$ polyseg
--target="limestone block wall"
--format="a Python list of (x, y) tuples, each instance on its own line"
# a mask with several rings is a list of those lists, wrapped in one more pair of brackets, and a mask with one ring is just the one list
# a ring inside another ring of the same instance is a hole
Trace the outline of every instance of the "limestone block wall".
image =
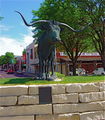
[[(0, 120), (105, 120), (105, 82), (100, 82), (102, 83), (95, 83), (75, 84), (68, 84), (40, 85), (25, 85), (7, 86), (0, 86)], [(41, 104), (39, 101), (39, 88), (45, 88), (47, 87), (51, 87), (51, 94), (52, 102), (48, 104)]]

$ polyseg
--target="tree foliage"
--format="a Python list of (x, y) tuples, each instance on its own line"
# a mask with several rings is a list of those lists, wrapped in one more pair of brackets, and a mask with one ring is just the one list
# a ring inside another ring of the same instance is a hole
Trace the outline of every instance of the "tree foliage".
[[(86, 30), (80, 33), (74, 33), (67, 29), (61, 26), (61, 27), (63, 30), (61, 34), (61, 38), (63, 43), (64, 48), (60, 44), (60, 48), (63, 48), (63, 50), (66, 51), (73, 64), (74, 68), (74, 73), (75, 75), (75, 71), (77, 60), (80, 55), (83, 51), (88, 51), (95, 48), (97, 52), (99, 52), (100, 55), (102, 59), (104, 67), (105, 68), (105, 27), (105, 0), (45, 0), (38, 11), (32, 11), (34, 16), (33, 22), (34, 21), (43, 19), (54, 20), (66, 23), (72, 27), (76, 29), (81, 29), (89, 23), (92, 23), (89, 29)], [(92, 45), (93, 42), (93, 47)]]
[(1, 65), (5, 64), (4, 55), (0, 56), (0, 65)]
[(7, 64), (14, 64), (16, 62), (14, 56), (14, 54), (10, 52), (6, 52), (5, 55), (0, 56), (0, 65)]
[[(76, 29), (81, 29), (86, 25), (85, 20), (85, 14), (82, 14), (82, 13), (79, 8), (77, 8), (76, 4), (75, 4), (70, 0), (45, 0), (45, 2), (43, 3), (38, 11), (33, 11), (33, 15), (38, 17), (36, 18), (34, 18), (33, 21), (36, 20), (42, 19), (55, 20), (57, 21), (66, 23), (72, 27)], [(63, 42), (63, 47), (60, 45), (59, 47), (64, 49), (62, 50), (66, 51), (73, 64), (73, 70), (74, 76), (76, 73), (76, 65), (78, 57), (80, 56), (83, 51), (87, 49), (88, 45), (89, 42), (86, 41), (88, 41), (86, 37), (87, 37), (86, 31), (84, 31), (81, 33), (74, 33), (68, 29), (67, 29), (64, 27), (60, 26), (62, 30), (61, 34), (62, 44)]]
[(22, 54), (26, 54), (26, 50), (25, 48), (22, 52)]
[(76, 0), (74, 1), (81, 10), (81, 12), (82, 10), (87, 17), (88, 15), (88, 20), (87, 18), (86, 22), (89, 21), (92, 23), (90, 31), (90, 35), (92, 39), (93, 45), (98, 53), (100, 54), (102, 61), (104, 69), (105, 69), (105, 0), (80, 0), (76, 1)]

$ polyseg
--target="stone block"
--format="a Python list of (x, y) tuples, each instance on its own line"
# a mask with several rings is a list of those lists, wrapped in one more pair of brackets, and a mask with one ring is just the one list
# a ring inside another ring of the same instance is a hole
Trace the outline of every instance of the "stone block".
[(105, 82), (100, 82), (100, 91), (105, 91)]
[(0, 106), (5, 106), (12, 105), (16, 105), (17, 101), (17, 97), (15, 96), (9, 96), (7, 97), (0, 97)]
[(15, 116), (13, 117), (0, 117), (0, 120), (34, 120), (34, 116)]
[(4, 107), (0, 107), (0, 117), (6, 116), (4, 117), (9, 116), (18, 116), (19, 114), (19, 116), (23, 115), (21, 116), (28, 115), (43, 114), (52, 114), (52, 105), (51, 104), (48, 104), (44, 105), (34, 105), (20, 106), (16, 106)]
[(36, 116), (36, 120), (80, 120), (80, 118), (79, 114), (60, 114), (58, 115), (38, 115)]
[[(76, 114), (71, 113), (73, 114), (66, 114), (58, 115), (58, 116), (57, 120), (80, 120), (80, 115), (75, 113)], [(55, 120), (56, 120), (56, 119), (55, 118)]]
[(35, 95), (39, 94), (39, 87), (51, 87), (52, 89), (52, 94), (64, 94), (65, 92), (65, 85), (61, 84), (55, 84), (53, 85), (29, 85), (29, 95)]
[(65, 85), (61, 84), (56, 85), (58, 84), (54, 85), (52, 85), (52, 94), (64, 94), (65, 92)]
[(78, 112), (78, 104), (54, 104), (53, 106), (53, 110), (54, 114), (60, 114), (73, 113)]
[(78, 94), (76, 93), (73, 93), (69, 94), (65, 94), (53, 95), (52, 98), (53, 103), (78, 103)]
[(103, 100), (104, 102), (105, 97), (104, 99), (105, 95), (104, 97), (104, 92), (93, 92), (89, 93), (83, 93), (79, 94), (79, 101), (82, 102), (89, 102), (102, 101)]
[(102, 101), (98, 102), (84, 103), (78, 104), (78, 112), (85, 112), (98, 111), (103, 111), (104, 110), (105, 102), (105, 101), (100, 102)]
[(105, 91), (103, 91), (103, 92), (104, 102), (105, 100)]
[(84, 112), (95, 111), (100, 111), (105, 110), (105, 106), (104, 108), (105, 104), (105, 101), (101, 101), (103, 102), (98, 102), (86, 103), (72, 104), (54, 104), (53, 107), (54, 114), (63, 114), (66, 113), (64, 114), (69, 113)]
[(39, 85), (29, 85), (29, 95), (38, 95), (39, 93)]
[(56, 120), (54, 119), (58, 117), (57, 116), (53, 115), (36, 115), (36, 120)]
[(80, 114), (80, 120), (105, 120), (105, 112), (103, 111), (95, 111), (93, 112), (89, 112)]
[(69, 93), (81, 93), (94, 92), (99, 92), (99, 86), (97, 84), (93, 83), (88, 83), (80, 84), (82, 83), (78, 84), (68, 84), (66, 87), (66, 92)]
[(39, 96), (38, 95), (36, 96), (30, 96), (22, 95), (24, 96), (19, 96), (18, 99), (18, 104), (39, 104)]
[(24, 85), (19, 85), (15, 86), (0, 86), (0, 96), (11, 96), (24, 95), (28, 94), (28, 86)]

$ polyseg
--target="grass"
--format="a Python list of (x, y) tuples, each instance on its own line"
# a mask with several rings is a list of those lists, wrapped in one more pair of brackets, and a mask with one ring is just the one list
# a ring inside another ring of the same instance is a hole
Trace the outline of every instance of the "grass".
[(62, 81), (54, 81), (40, 80), (34, 80), (31, 78), (1, 78), (0, 81), (0, 85), (20, 85), (21, 83), (21, 85), (25, 84), (26, 85), (41, 84), (60, 84), (75, 83), (83, 83), (98, 82), (104, 82), (105, 78), (105, 76), (64, 76), (63, 74), (57, 73), (58, 78), (62, 79)]

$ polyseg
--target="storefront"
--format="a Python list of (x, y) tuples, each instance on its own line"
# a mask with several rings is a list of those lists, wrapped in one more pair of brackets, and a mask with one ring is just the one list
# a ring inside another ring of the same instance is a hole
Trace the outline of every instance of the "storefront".
[[(98, 53), (82, 53), (80, 57), (78, 58), (76, 68), (81, 68), (85, 69), (87, 74), (92, 74), (93, 71), (97, 68), (102, 67), (102, 63), (101, 58)], [(72, 63), (68, 56), (62, 55), (64, 54), (57, 53), (57, 61), (59, 64), (58, 63), (59, 68), (59, 71), (57, 72), (64, 73), (62, 74), (68, 75), (69, 72), (72, 71), (72, 67), (73, 69), (72, 64)]]

